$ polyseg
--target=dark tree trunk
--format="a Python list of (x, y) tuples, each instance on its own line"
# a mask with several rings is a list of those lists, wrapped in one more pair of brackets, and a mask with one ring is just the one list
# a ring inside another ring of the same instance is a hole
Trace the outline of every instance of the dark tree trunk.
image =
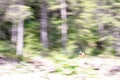
[(2, 23), (3, 22), (3, 18), (0, 14), (0, 22)]
[(3, 19), (3, 18), (0, 14), (0, 39), (5, 39), (7, 37), (5, 28), (4, 27), (3, 25), (2, 27)]
[(41, 34), (41, 42), (42, 40), (43, 47), (48, 48), (48, 36), (47, 32), (48, 22), (47, 18), (48, 20), (48, 13), (47, 6), (47, 2), (44, 0), (43, 0), (41, 6), (41, 20), (40, 18), (41, 22), (41, 32), (40, 30)]
[(67, 32), (68, 28), (67, 21), (67, 13), (66, 6), (67, 8), (66, 4), (66, 0), (61, 0), (61, 18), (63, 22), (61, 28), (62, 40), (62, 44), (63, 48), (66, 48), (67, 46)]
[(5, 39), (6, 37), (6, 35), (1, 26), (0, 27), (0, 39)]

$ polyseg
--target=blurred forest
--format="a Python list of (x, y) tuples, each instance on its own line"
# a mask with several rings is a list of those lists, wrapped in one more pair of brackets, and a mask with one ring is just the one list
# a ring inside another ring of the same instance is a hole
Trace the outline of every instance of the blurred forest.
[(77, 55), (79, 51), (82, 51), (89, 55), (101, 55), (99, 54), (113, 55), (120, 56), (120, 8), (120, 1), (118, 0), (0, 0), (0, 53), (6, 55), (21, 55), (32, 54), (47, 55), (54, 54), (51, 52), (57, 51), (57, 53), (64, 53), (70, 55)]
[[(0, 0), (0, 80), (33, 80), (31, 79), (38, 80), (120, 80), (120, 57), (119, 59), (120, 53), (120, 0)], [(84, 54), (86, 55), (84, 58)]]

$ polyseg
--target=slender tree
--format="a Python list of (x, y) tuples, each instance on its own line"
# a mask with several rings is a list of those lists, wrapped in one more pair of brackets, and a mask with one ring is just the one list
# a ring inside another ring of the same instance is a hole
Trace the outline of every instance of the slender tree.
[(67, 46), (67, 32), (68, 28), (67, 21), (67, 12), (66, 7), (67, 9), (66, 0), (62, 0), (60, 1), (61, 3), (61, 18), (63, 22), (61, 26), (61, 30), (62, 38), (62, 44), (63, 48), (66, 48)]
[(31, 15), (31, 13), (29, 7), (22, 5), (10, 5), (7, 10), (5, 14), (5, 19), (12, 22), (14, 26), (15, 25), (17, 24), (16, 28), (17, 26), (17, 39), (16, 44), (17, 42), (16, 51), (17, 56), (18, 55), (22, 55), (23, 50), (23, 46), (24, 42), (23, 44), (24, 34), (24, 21), (27, 17)]
[[(17, 26), (18, 26), (16, 22), (14, 22), (11, 28), (11, 41), (12, 43), (16, 43), (17, 39), (17, 29), (18, 31)], [(16, 5), (14, 4), (23, 5), (24, 3), (24, 1), (22, 0), (15, 0), (13, 1), (9, 0), (11, 3), (8, 5)]]
[(22, 55), (23, 51), (23, 47), (24, 43), (23, 38), (24, 40), (24, 20), (20, 20), (18, 23), (17, 34), (17, 41), (16, 54), (18, 55)]
[(39, 35), (41, 35), (41, 39), (42, 43), (45, 48), (48, 48), (48, 36), (47, 32), (48, 22), (47, 18), (48, 20), (48, 11), (47, 6), (48, 6), (46, 1), (44, 0), (43, 0), (40, 7), (41, 7), (40, 10), (41, 8), (40, 12), (41, 16), (40, 23), (41, 21), (41, 26), (40, 30), (41, 34)]

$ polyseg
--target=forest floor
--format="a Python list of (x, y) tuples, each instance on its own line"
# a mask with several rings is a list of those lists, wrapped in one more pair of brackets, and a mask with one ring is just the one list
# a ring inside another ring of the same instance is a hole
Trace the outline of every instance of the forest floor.
[(47, 59), (41, 58), (41, 57), (34, 60), (24, 61), (22, 61), (18, 62), (17, 60), (7, 59), (9, 58), (0, 57), (0, 80), (120, 80), (120, 58), (116, 57), (114, 58), (110, 58), (92, 57), (81, 58), (69, 59), (63, 59), (55, 60), (58, 62), (51, 61), (53, 60)]

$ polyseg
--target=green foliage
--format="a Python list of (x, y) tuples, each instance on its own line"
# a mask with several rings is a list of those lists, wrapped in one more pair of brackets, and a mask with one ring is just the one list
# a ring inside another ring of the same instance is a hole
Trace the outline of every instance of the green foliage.
[(20, 20), (24, 20), (28, 17), (32, 15), (31, 10), (30, 12), (30, 7), (23, 5), (10, 5), (7, 9), (5, 13), (5, 20), (13, 22), (18, 22)]
[[(38, 21), (34, 20), (26, 20), (25, 23), (25, 40), (24, 38), (25, 50), (24, 48), (25, 52), (26, 53), (39, 54), (41, 49), (42, 49), (42, 47), (40, 43), (39, 36), (40, 38), (39, 25)], [(38, 43), (39, 43), (39, 44), (38, 45)]]
[(0, 52), (4, 52), (2, 53), (7, 52), (11, 51), (12, 47), (11, 49), (10, 42), (8, 41), (0, 41), (0, 45), (1, 43), (0, 48)]
[(56, 72), (63, 73), (61, 74), (68, 75), (73, 75), (78, 74), (78, 73), (77, 69), (78, 71), (78, 65), (72, 64), (74, 62), (69, 62), (63, 61), (62, 63), (58, 63), (60, 64), (58, 68), (57, 67)]
[(5, 40), (4, 41), (0, 41), (0, 54), (6, 56), (11, 59), (18, 59), (18, 58), (15, 54), (15, 46), (10, 43), (12, 42)]
[[(44, 49), (42, 46), (40, 35), (40, 11), (41, 1), (39, 0), (24, 0), (25, 4), (26, 5), (18, 5), (16, 4), (16, 0), (15, 1), (11, 0), (7, 1), (8, 0), (1, 1), (0, 6), (0, 13), (1, 17), (4, 13), (5, 14), (4, 19), (5, 21), (5, 19), (9, 21), (22, 19), (26, 19), (27, 17), (32, 15), (32, 19), (29, 19), (25, 20), (25, 33), (24, 38), (25, 36), (24, 42), (25, 46), (24, 47), (24, 52), (27, 54), (31, 53), (32, 54), (43, 54), (45, 53), (52, 54), (51, 51), (59, 51), (57, 52), (62, 51), (62, 53), (67, 53), (73, 56), (75, 56), (78, 54), (79, 50), (82, 50), (87, 53), (91, 55), (97, 55), (107, 53), (114, 53), (114, 44), (116, 40), (120, 40), (120, 39), (115, 37), (114, 34), (114, 29), (118, 29), (119, 31), (120, 21), (120, 9), (119, 11), (120, 5), (119, 6), (120, 2), (119, 0), (72, 0), (67, 0), (67, 10), (68, 14), (67, 18), (68, 28), (68, 45), (66, 49), (62, 49), (61, 42), (61, 24), (62, 22), (60, 12), (61, 7), (59, 1), (52, 0), (48, 1), (48, 24), (48, 32), (49, 46), (50, 46), (48, 50)], [(10, 49), (4, 45), (8, 43), (3, 41), (2, 41), (0, 45), (1, 49), (1, 52), (5, 52), (7, 49), (8, 53)], [(11, 26), (11, 24), (5, 23), (4, 25), (0, 25), (0, 26), (4, 27), (9, 33)], [(99, 30), (99, 25), (103, 25), (104, 29), (101, 34)], [(100, 41), (102, 42), (102, 50), (97, 47), (101, 45), (96, 43)], [(10, 35), (8, 35), (7, 40), (10, 40)], [(6, 8), (8, 4), (10, 4), (7, 9), (4, 8)], [(6, 5), (2, 4), (6, 2)], [(14, 52), (15, 46), (12, 52)], [(14, 11), (13, 9), (18, 9)], [(33, 16), (32, 14), (31, 12), (33, 12)], [(7, 3), (10, 2), (12, 3)]]
[(59, 48), (58, 49), (61, 47), (61, 38), (60, 25), (62, 22), (61, 20), (54, 18), (53, 18), (49, 20), (51, 20), (51, 23), (49, 25), (50, 27), (48, 29), (48, 37), (50, 44), (49, 42), (50, 47), (49, 48), (54, 50), (55, 49)]
[[(65, 54), (61, 52), (58, 53), (58, 51), (54, 51), (52, 52), (51, 53), (51, 59), (54, 60), (54, 61), (57, 65), (58, 66), (55, 72), (56, 73), (60, 73), (66, 75), (74, 75), (78, 73), (79, 72), (78, 69), (78, 64), (75, 62), (76, 60), (75, 61), (76, 57), (73, 58), (75, 59), (69, 59), (69, 56), (72, 54), (67, 55), (69, 54)], [(73, 65), (73, 63), (74, 63), (74, 64)]]

